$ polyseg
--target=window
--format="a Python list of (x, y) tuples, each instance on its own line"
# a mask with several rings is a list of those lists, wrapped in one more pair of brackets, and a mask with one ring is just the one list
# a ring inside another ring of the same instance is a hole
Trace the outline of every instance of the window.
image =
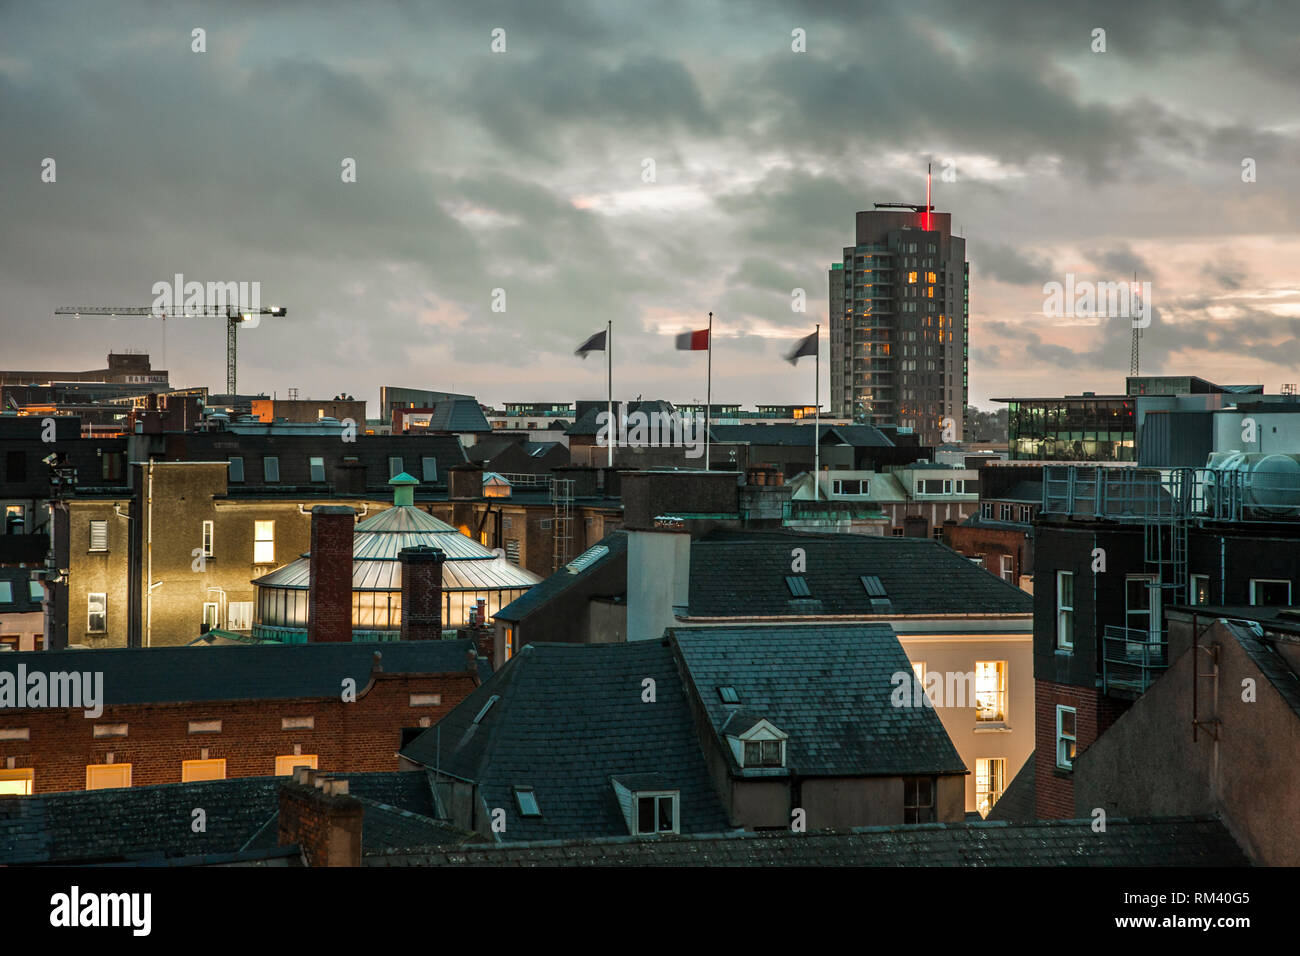
[(255, 524), (255, 534), (253, 564), (274, 564), (274, 520), (257, 520)]
[(182, 761), (182, 782), (213, 780), (226, 780), (226, 759), (202, 759)]
[(867, 495), (869, 491), (869, 480), (857, 479), (836, 479), (832, 482), (834, 494), (844, 496), (854, 496)]
[(325, 482), (325, 469), (323, 457), (309, 457), (310, 481), (314, 483), (321, 483)]
[(789, 591), (793, 597), (806, 597), (811, 594), (806, 581), (803, 577), (791, 575), (785, 578)]
[(981, 516), (987, 519), (993, 519), (994, 515), (994, 506), (992, 502), (983, 502), (981, 505)]
[(678, 819), (677, 794), (637, 794), (638, 821), (637, 834), (678, 833)]
[(514, 791), (521, 816), (528, 817), (540, 817), (541, 813), (534, 789), (530, 787), (515, 787)]
[(904, 533), (904, 529), (900, 527), (891, 528), (891, 536), (902, 537)]
[(999, 504), (999, 520), (1005, 521), (1009, 521), (1013, 520), (1014, 509), (1012, 505), (1006, 504)]
[(122, 763), (120, 764), (110, 764), (88, 765), (86, 769), (86, 790), (93, 790), (131, 787), (131, 763)]
[(935, 809), (934, 792), (936, 788), (936, 778), (928, 777), (905, 777), (904, 782), (904, 824), (930, 823), (935, 821)]
[(4, 604), (13, 603), (13, 599), (12, 582), (5, 580), (0, 581), (0, 604)]
[(1208, 575), (1191, 574), (1190, 578), (1189, 603), (1196, 605), (1206, 605), (1210, 603), (1210, 583)]
[(1032, 520), (1032, 507), (1027, 505), (1023, 505), (1019, 507), (1019, 520), (1023, 523), (1030, 523)]
[(404, 472), (402, 457), (388, 457), (389, 465), (390, 479)]
[(30, 768), (23, 769), (0, 769), (0, 796), (7, 795), (17, 795), (21, 796), (30, 795), (34, 792), (34, 770)]
[(1000, 555), (1000, 575), (1003, 580), (1014, 583), (1014, 565), (1012, 556), (1008, 555)]
[(1072, 650), (1074, 630), (1074, 576), (1072, 572), (1057, 571), (1057, 648), (1061, 650)]
[(87, 631), (91, 633), (106, 633), (106, 593), (90, 593), (87, 597)]
[(31, 580), (29, 583), (29, 597), (32, 602), (40, 602), (44, 600), (44, 589), (41, 581)]
[(717, 688), (720, 699), (725, 703), (730, 704), (739, 704), (740, 700), (738, 693), (733, 685), (724, 685)]
[(281, 730), (300, 729), (304, 729), (309, 730), (314, 729), (314, 717), (310, 716), (304, 717), (284, 717), (281, 721)]
[(317, 755), (298, 754), (278, 756), (275, 759), (275, 776), (292, 776), (296, 767), (305, 766), (311, 769), (317, 769)]
[(437, 481), (437, 461), (436, 457), (422, 457), (422, 467), (423, 481), (427, 483), (432, 483)]
[(779, 740), (763, 740), (759, 741), (745, 741), (744, 746), (744, 767), (780, 767), (784, 765), (783, 756), (783, 742)]
[(1126, 575), (1126, 628), (1141, 633), (1128, 635), (1134, 643), (1155, 640), (1160, 631), (1159, 614), (1158, 584), (1155, 578), (1149, 575)]
[(94, 739), (117, 737), (126, 737), (129, 733), (129, 725), (125, 723), (106, 724), (102, 723), (93, 726), (92, 731), (92, 735)]
[(202, 522), (202, 554), (206, 557), (213, 557), (214, 533), (214, 521), (210, 520), (206, 520)]
[(231, 483), (242, 483), (244, 480), (244, 461), (242, 457), (229, 457), (228, 481)]
[(215, 602), (204, 602), (203, 609), (202, 623), (207, 630), (219, 627), (219, 604)]
[(1076, 755), (1077, 740), (1076, 735), (1076, 708), (1061, 706), (1056, 706), (1056, 731), (1057, 747), (1056, 764), (1059, 769), (1072, 769), (1072, 762)]
[(106, 520), (90, 520), (89, 525), (89, 550), (93, 552), (108, 552), (108, 524)]
[(508, 624), (505, 628), (505, 660), (509, 660), (513, 657), (514, 649), (514, 627)]
[(993, 806), (1005, 791), (1005, 758), (976, 758), (976, 792), (977, 808), (982, 817), (986, 817)]
[(278, 457), (274, 456), (268, 456), (263, 458), (264, 474), (264, 481), (267, 483), (278, 483), (280, 479)]
[(246, 631), (251, 630), (251, 626), (253, 611), (253, 601), (233, 602), (227, 604), (227, 629), (234, 631)]
[(1006, 718), (1006, 672), (1007, 664), (1004, 660), (994, 662), (976, 662), (975, 675), (975, 689), (977, 721), (1003, 722)]
[(188, 721), (188, 734), (220, 734), (222, 724), (221, 720), (210, 720), (208, 721)]
[(1282, 579), (1250, 579), (1250, 605), (1255, 606), (1289, 606), (1291, 602), (1291, 581)]
[(441, 705), (441, 695), (428, 693), (413, 693), (409, 695), (409, 707), (420, 707), (437, 706)]

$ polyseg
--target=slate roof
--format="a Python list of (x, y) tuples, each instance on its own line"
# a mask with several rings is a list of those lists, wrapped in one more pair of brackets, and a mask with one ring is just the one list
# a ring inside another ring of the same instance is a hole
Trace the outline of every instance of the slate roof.
[(1047, 821), (1019, 824), (990, 822), (859, 828), (798, 834), (785, 831), (557, 841), (529, 844), (511, 843), (444, 849), (428, 853), (366, 860), (367, 865), (410, 866), (1014, 866), (1018, 867), (1099, 866), (1241, 867), (1250, 863), (1219, 820), (1211, 817), (1175, 817), (1159, 819), (1110, 819), (1104, 833), (1093, 833), (1091, 820)]
[[(799, 447), (812, 447), (812, 437), (816, 427), (813, 423), (793, 424), (764, 424), (712, 425), (710, 431), (714, 442), (747, 443), (753, 445), (779, 445)], [(820, 429), (820, 444), (843, 444), (862, 447), (892, 446), (893, 442), (877, 429), (867, 425), (842, 426), (822, 425)]]
[(1228, 622), (1227, 626), (1247, 654), (1263, 675), (1280, 695), (1296, 715), (1300, 717), (1300, 678), (1288, 665), (1287, 661), (1282, 657), (1265, 641), (1254, 635), (1250, 630), (1238, 623)]
[(620, 529), (607, 535), (593, 547), (604, 547), (608, 549), (608, 553), (576, 573), (561, 569), (536, 584), (521, 596), (497, 612), (493, 619), (518, 622), (545, 606), (557, 596), (587, 578), (598, 570), (620, 561), (626, 566), (627, 534)]
[[(883, 537), (857, 534), (716, 531), (692, 543), (689, 590), (689, 615), (704, 618), (829, 615), (875, 616), (885, 619), (906, 615), (1031, 615), (1033, 597), (932, 539)], [(879, 577), (890, 604), (874, 604), (860, 577)], [(786, 577), (802, 576), (810, 593), (801, 597), (791, 593)], [(804, 548), (807, 568), (801, 574), (792, 571), (792, 549)]]
[[(598, 417), (608, 410), (605, 404), (591, 406), (563, 432), (569, 436), (596, 436), (603, 426), (598, 422)], [(624, 404), (629, 415), (638, 412), (668, 414), (674, 412), (674, 407), (670, 402), (663, 400), (646, 400), (622, 403), (615, 401), (614, 413), (617, 418), (621, 408)]]
[[(726, 739), (762, 718), (787, 734), (786, 764), (789, 771), (804, 776), (884, 776), (961, 773), (967, 771), (933, 707), (895, 707), (890, 699), (897, 685), (891, 678), (898, 672), (912, 679), (912, 666), (891, 628), (882, 624), (819, 626), (669, 628), (669, 632), (734, 776), (772, 775), (772, 769), (744, 770), (739, 766)], [(728, 685), (735, 689), (739, 703), (725, 703), (716, 688)], [(732, 719), (736, 713), (743, 715), (739, 727)]]
[[(680, 792), (680, 825), (683, 832), (721, 832), (730, 826), (708, 775), (683, 684), (670, 647), (664, 640), (600, 645), (541, 644), (527, 645), (455, 709), (400, 752), (410, 760), (477, 784), (478, 808), (503, 809), (509, 839), (540, 840), (626, 834), (628, 829), (609, 778), (634, 773), (663, 773)], [(532, 787), (542, 816), (521, 817), (513, 787)], [(655, 702), (642, 701), (644, 679), (655, 680)], [(492, 698), (496, 701), (474, 722)]]
[(474, 398), (448, 398), (436, 403), (427, 428), (432, 431), (471, 433), (491, 433), (493, 430), (486, 418), (479, 403)]
[[(277, 848), (279, 788), (289, 777), (252, 777), (223, 780), (42, 794), (26, 797), (0, 797), (0, 864), (80, 863), (198, 857), (258, 850), (265, 852)], [(430, 847), (446, 841), (460, 842), (466, 836), (430, 818), (434, 812), (430, 787), (424, 773), (394, 773), (335, 774), (348, 780), (350, 793), (364, 803), (363, 851), (383, 852), (397, 848)], [(206, 813), (206, 831), (195, 833), (191, 826), (195, 807)]]
[[(11, 652), (0, 655), (0, 672), (16, 673), (21, 664), (30, 672), (103, 672), (103, 705), (110, 706), (155, 703), (313, 698), (337, 699), (343, 678), (354, 678), (359, 692), (367, 684), (377, 652), (385, 673), (453, 673), (466, 671), (468, 653), (475, 645), (471, 640), (441, 640), (437, 641), (324, 643), (242, 646), (123, 648)], [(485, 678), (487, 663), (480, 660), (479, 676)]]

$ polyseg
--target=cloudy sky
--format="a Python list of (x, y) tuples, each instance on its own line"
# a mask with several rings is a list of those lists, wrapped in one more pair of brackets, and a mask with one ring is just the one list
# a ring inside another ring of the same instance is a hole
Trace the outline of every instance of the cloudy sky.
[[(488, 403), (603, 397), (604, 361), (572, 356), (577, 343), (614, 320), (616, 392), (686, 401), (704, 398), (703, 354), (674, 352), (671, 335), (716, 314), (715, 401), (808, 401), (813, 368), (782, 363), (779, 353), (827, 315), (827, 267), (853, 239), (853, 212), (879, 201), (923, 202), (927, 161), (955, 170), (955, 182), (936, 181), (934, 200), (967, 238), (971, 270), (971, 399), (986, 408), (992, 396), (1119, 390), (1129, 365), (1129, 323), (1045, 319), (1043, 283), (1075, 279), (1151, 281), (1155, 317), (1143, 340), (1143, 370), (1277, 386), (1300, 378), (1300, 5), (1239, 0), (1057, 4), (1022, 2), (634, 2), (304, 3), (9, 2), (0, 7), (0, 368), (99, 368), (108, 350), (145, 349), (164, 361), (159, 321), (53, 319), (57, 305), (150, 305), (157, 281), (260, 281), (263, 304), (286, 304), (290, 314), (241, 335), (240, 390), (377, 398), (380, 384), (472, 391)], [(169, 320), (164, 354), (174, 384), (225, 388), (221, 320)], [(793, 289), (807, 290), (807, 313), (791, 310)], [(343, 160), (355, 160), (357, 182), (343, 182)], [(206, 53), (192, 51), (194, 29), (205, 30)], [(44, 159), (55, 159), (55, 182), (42, 182)], [(505, 289), (505, 312), (493, 312), (493, 289)], [(793, 30), (804, 30), (807, 52), (793, 52)], [(492, 52), (493, 30), (504, 30), (505, 53)], [(1093, 52), (1095, 29), (1105, 29), (1105, 52)], [(1243, 160), (1254, 160), (1255, 182), (1243, 182)]]

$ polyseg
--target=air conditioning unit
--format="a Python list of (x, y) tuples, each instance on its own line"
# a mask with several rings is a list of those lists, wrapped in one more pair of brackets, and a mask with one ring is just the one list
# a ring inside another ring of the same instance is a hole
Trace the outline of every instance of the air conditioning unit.
[(1211, 453), (1207, 461), (1208, 474), (1205, 483), (1205, 502), (1207, 513), (1227, 517), (1235, 496), (1245, 517), (1300, 517), (1300, 454), (1254, 453), (1232, 451)]

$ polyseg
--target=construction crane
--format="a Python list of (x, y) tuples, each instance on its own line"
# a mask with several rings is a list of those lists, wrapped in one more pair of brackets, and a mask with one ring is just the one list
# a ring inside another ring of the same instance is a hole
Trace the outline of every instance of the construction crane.
[(252, 321), (255, 317), (263, 315), (281, 317), (287, 315), (287, 308), (278, 306), (253, 308), (244, 308), (233, 306), (206, 306), (169, 313), (154, 308), (81, 306), (55, 309), (55, 315), (72, 315), (78, 317), (85, 315), (160, 317), (165, 321), (169, 316), (200, 317), (225, 317), (227, 321), (227, 395), (236, 395), (237, 332), (240, 325)]

